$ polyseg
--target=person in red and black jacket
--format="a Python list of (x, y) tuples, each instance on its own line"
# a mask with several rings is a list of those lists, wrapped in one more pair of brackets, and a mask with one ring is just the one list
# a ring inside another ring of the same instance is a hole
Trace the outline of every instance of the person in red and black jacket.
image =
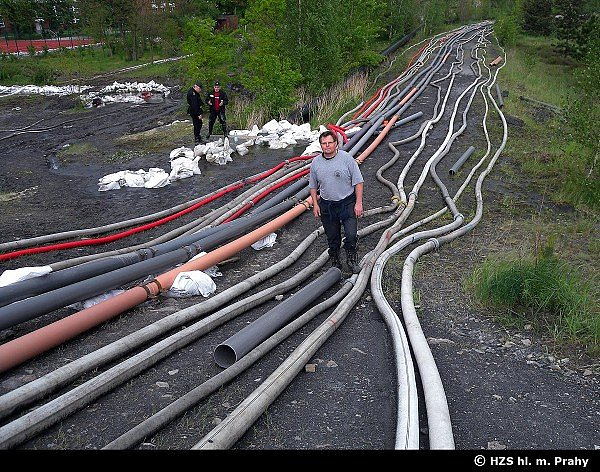
[(209, 107), (209, 130), (207, 140), (212, 135), (213, 127), (217, 118), (217, 116), (222, 127), (223, 133), (226, 138), (228, 132), (225, 113), (225, 108), (228, 103), (228, 98), (225, 91), (221, 89), (220, 84), (217, 80), (214, 85), (212, 92), (207, 95), (206, 100)]

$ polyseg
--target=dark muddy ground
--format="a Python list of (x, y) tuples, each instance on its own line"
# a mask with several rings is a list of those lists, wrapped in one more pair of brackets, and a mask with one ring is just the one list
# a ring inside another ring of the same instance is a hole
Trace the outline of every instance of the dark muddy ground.
[[(476, 265), (492, 253), (511, 249), (521, 237), (510, 223), (516, 219), (502, 203), (509, 194), (521, 211), (518, 218), (527, 219), (543, 206), (569, 217), (569, 210), (550, 208), (505, 155), (484, 185), (486, 215), (474, 232), (422, 260), (415, 276), (415, 289), (421, 296), (419, 314), (446, 389), (457, 449), (592, 449), (600, 447), (600, 389), (597, 372), (585, 372), (592, 361), (576, 351), (556, 355), (543, 335), (529, 330), (506, 329), (493, 322), (487, 312), (476, 309), (462, 283)], [(124, 169), (167, 167), (170, 150), (191, 143), (192, 132), (148, 151), (114, 142), (120, 136), (141, 132), (185, 117), (181, 92), (174, 92), (165, 102), (146, 106), (111, 105), (98, 109), (80, 110), (72, 98), (0, 98), (0, 130), (19, 129), (41, 119), (40, 127), (77, 119), (47, 132), (22, 134), (2, 141), (3, 149), (0, 183), (0, 238), (2, 242), (72, 229), (97, 226), (147, 214), (196, 198), (235, 180), (269, 168), (304, 148), (270, 151), (260, 147), (220, 168), (202, 161), (202, 175), (182, 180), (160, 189), (125, 188), (107, 192), (97, 191), (97, 180), (104, 175)], [(386, 327), (367, 290), (348, 317), (310, 362), (318, 365), (315, 372), (302, 372), (238, 443), (234, 449), (393, 449), (395, 425), (395, 378), (391, 344)], [(215, 346), (274, 305), (274, 300), (239, 317), (181, 350), (20, 446), (24, 449), (98, 449), (221, 370), (211, 358)], [(229, 413), (326, 317), (323, 313), (238, 378), (139, 446), (143, 449), (189, 449)], [(201, 300), (154, 299), (0, 376), (0, 395), (7, 392), (147, 324)], [(216, 280), (218, 291), (232, 285), (287, 255), (305, 236), (320, 225), (309, 211), (279, 231), (275, 247), (258, 252), (251, 249), (240, 252), (239, 260), (219, 266), (224, 276)], [(376, 182), (375, 171), (392, 156), (383, 144), (361, 166), (366, 179), (365, 208), (375, 208), (390, 201), (389, 191)], [(46, 264), (95, 251), (83, 248), (66, 252), (41, 254), (3, 263), (0, 269)], [(460, 140), (456, 151), (438, 165), (438, 174), (446, 177), (450, 166), (468, 144), (482, 142), (479, 113)], [(64, 309), (0, 332), (0, 341), (5, 342), (73, 312)], [(411, 222), (442, 207), (431, 180), (427, 181)], [(392, 306), (400, 313), (397, 288), (406, 251), (391, 261), (386, 273)], [(303, 258), (268, 284), (279, 282), (305, 266), (327, 247), (323, 236)], [(106, 250), (147, 240), (194, 218), (190, 215), (164, 227), (101, 248)], [(418, 143), (403, 146), (400, 161), (385, 174), (394, 181)], [(413, 106), (430, 116), (436, 91), (430, 88)], [(391, 142), (417, 131), (419, 121), (391, 133)], [(464, 214), (473, 216), (474, 202), (471, 191), (462, 198), (460, 207)], [(376, 244), (380, 231), (361, 240), (361, 255)], [(81, 146), (82, 154), (65, 155), (65, 144)], [(422, 413), (421, 442), (427, 446), (426, 419)], [(434, 129), (430, 142), (442, 140), (446, 130)], [(451, 195), (458, 187), (457, 180), (446, 179)], [(376, 221), (378, 216), (361, 220), (361, 227)], [(407, 180), (412, 187), (417, 175), (412, 171)], [(87, 373), (78, 384), (92, 377)]]

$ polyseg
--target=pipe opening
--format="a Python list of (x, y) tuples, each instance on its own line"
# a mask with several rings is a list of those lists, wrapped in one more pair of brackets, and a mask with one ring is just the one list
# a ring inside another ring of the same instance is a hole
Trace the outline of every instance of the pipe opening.
[(235, 351), (231, 346), (224, 344), (219, 344), (215, 349), (214, 353), (214, 357), (215, 361), (220, 367), (225, 368), (229, 367), (238, 360)]

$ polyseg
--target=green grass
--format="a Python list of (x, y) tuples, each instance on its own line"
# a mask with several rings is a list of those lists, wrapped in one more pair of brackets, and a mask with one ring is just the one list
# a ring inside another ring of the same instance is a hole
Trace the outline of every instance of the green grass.
[(496, 314), (499, 320), (505, 324), (519, 326), (526, 322), (530, 322), (539, 329), (546, 330), (560, 343), (571, 343), (576, 342), (584, 345), (591, 355), (600, 352), (600, 305), (578, 271), (570, 264), (559, 259), (554, 253), (551, 243), (530, 257), (517, 256), (500, 257), (488, 260), (475, 270), (466, 285), (474, 290), (476, 296), (485, 306), (499, 308)]
[(507, 64), (498, 76), (501, 89), (509, 91), (509, 97), (505, 101), (504, 113), (523, 120), (524, 126), (520, 129), (511, 128), (505, 154), (516, 158), (524, 172), (533, 176), (552, 201), (569, 204), (577, 208), (600, 209), (600, 179), (588, 176), (591, 150), (572, 139), (570, 127), (561, 114), (557, 114), (537, 105), (521, 100), (522, 96), (562, 108), (568, 107), (572, 98), (577, 94), (573, 74), (576, 64), (555, 53), (552, 39), (548, 38), (522, 36), (516, 46), (507, 51)]
[[(82, 48), (78, 49), (58, 51), (32, 57), (26, 56), (19, 57), (2, 55), (0, 59), (0, 85), (25, 85), (29, 84), (44, 85), (57, 85), (76, 80), (84, 80), (94, 76), (137, 65), (148, 63), (152, 60), (149, 55), (143, 57), (136, 61), (128, 61), (115, 55), (108, 55), (105, 49), (94, 48)], [(150, 65), (133, 71), (127, 72), (127, 76), (144, 78), (150, 76), (159, 79), (165, 77), (181, 77), (180, 65), (178, 61)], [(155, 55), (153, 59), (158, 61), (161, 57)]]
[(149, 130), (133, 134), (123, 136), (115, 140), (116, 144), (130, 147), (132, 146), (139, 151), (160, 151), (164, 150), (165, 146), (172, 146), (179, 141), (187, 139), (192, 133), (192, 127), (191, 123), (178, 122), (168, 126), (163, 126)]

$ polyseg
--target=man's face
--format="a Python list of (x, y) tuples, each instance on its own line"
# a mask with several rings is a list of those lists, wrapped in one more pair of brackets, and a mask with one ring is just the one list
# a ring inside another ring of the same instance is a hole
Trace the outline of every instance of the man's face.
[(326, 157), (331, 157), (336, 153), (337, 149), (337, 140), (332, 136), (326, 136), (321, 140), (320, 144), (322, 148), (323, 152)]

